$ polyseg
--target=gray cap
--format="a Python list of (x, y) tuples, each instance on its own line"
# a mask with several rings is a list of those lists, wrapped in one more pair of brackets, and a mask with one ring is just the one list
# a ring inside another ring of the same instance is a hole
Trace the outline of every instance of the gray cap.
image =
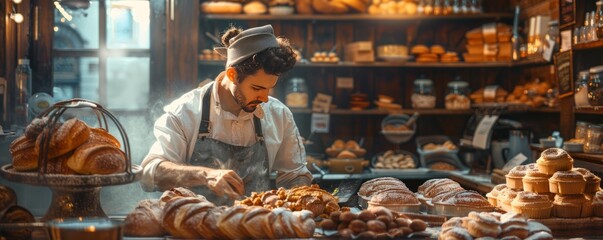
[(279, 45), (274, 34), (273, 29), (271, 25), (263, 25), (265, 26), (250, 28), (241, 32), (236, 36), (229, 40), (231, 46), (227, 47), (220, 47), (214, 48), (214, 51), (227, 58), (226, 67), (228, 67), (241, 62), (257, 53), (269, 48), (278, 47)]

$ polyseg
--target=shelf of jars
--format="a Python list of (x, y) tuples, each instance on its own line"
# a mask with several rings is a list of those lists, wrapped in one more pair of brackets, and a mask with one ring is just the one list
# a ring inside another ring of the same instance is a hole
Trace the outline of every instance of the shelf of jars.
[(603, 115), (603, 107), (593, 107), (591, 108), (576, 108), (574, 109), (574, 113), (581, 114), (586, 114), (599, 115)]
[(589, 50), (603, 48), (603, 40), (599, 40), (590, 42), (582, 43), (581, 43), (573, 45), (573, 50), (578, 50), (576, 51), (583, 50)]
[[(451, 63), (428, 63), (406, 62), (371, 62), (363, 63), (347, 62), (323, 63), (301, 62), (295, 65), (298, 67), (327, 68), (366, 67), (380, 67), (389, 68), (393, 67), (400, 68), (499, 68), (521, 66), (533, 66), (551, 64), (543, 59), (528, 59), (526, 60), (522, 60), (515, 62), (492, 62), (470, 63), (465, 62)], [(225, 62), (220, 60), (200, 60), (198, 64), (201, 66), (224, 66)]]
[(449, 21), (480, 20), (492, 20), (509, 19), (514, 16), (510, 13), (484, 13), (480, 14), (443, 15), (384, 15), (362, 14), (298, 14), (278, 15), (262, 14), (264, 15), (242, 14), (201, 14), (201, 19), (208, 20), (222, 20), (227, 21), (238, 20), (242, 20), (291, 21), (368, 21), (372, 20), (385, 21), (427, 21), (431, 20), (436, 21), (444, 20)]

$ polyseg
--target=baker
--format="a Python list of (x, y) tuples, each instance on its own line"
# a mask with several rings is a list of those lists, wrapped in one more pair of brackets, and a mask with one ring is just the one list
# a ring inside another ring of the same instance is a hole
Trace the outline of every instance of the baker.
[(275, 36), (271, 24), (244, 30), (232, 27), (224, 33), (221, 40), (225, 47), (213, 49), (227, 58), (225, 69), (209, 84), (186, 93), (165, 107), (165, 113), (156, 120), (154, 127), (155, 141), (142, 163), (143, 175), (140, 182), (145, 191), (163, 191), (175, 187), (188, 187), (217, 204), (226, 204), (235, 199), (252, 192), (265, 191), (271, 188), (269, 178), (269, 173), (276, 170), (276, 187), (291, 187), (311, 184), (312, 176), (305, 165), (305, 150), (297, 127), (290, 110), (278, 100), (269, 96), (269, 91), (275, 87), (280, 75), (292, 69), (296, 61), (296, 56), (287, 39)]

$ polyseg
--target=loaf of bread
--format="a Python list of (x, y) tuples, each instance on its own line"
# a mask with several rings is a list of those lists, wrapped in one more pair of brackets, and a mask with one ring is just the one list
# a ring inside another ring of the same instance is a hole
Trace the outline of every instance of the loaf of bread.
[(146, 199), (139, 202), (134, 210), (127, 215), (124, 221), (124, 236), (141, 237), (160, 237), (166, 235), (167, 233), (161, 226), (161, 214), (163, 210), (163, 202), (157, 199)]
[(263, 239), (268, 238), (272, 239), (289, 238), (307, 238), (313, 235), (315, 227), (312, 213), (308, 211), (293, 212), (284, 208), (278, 208), (271, 210), (257, 206), (245, 206), (241, 205), (230, 207), (217, 207), (204, 199), (195, 197), (178, 197), (168, 201), (165, 205), (161, 217), (163, 227), (174, 237), (185, 238), (226, 239)]
[(121, 146), (120, 142), (112, 135), (106, 130), (102, 128), (91, 128), (90, 138), (89, 138), (87, 142), (98, 143), (105, 143), (117, 147), (115, 148), (120, 148)]
[(9, 207), (10, 206), (17, 204), (17, 196), (13, 189), (3, 185), (0, 185), (0, 212)]
[(160, 198), (160, 202), (166, 203), (171, 200), (178, 197), (197, 197), (203, 199), (205, 199), (205, 197), (197, 194), (186, 188), (182, 187), (176, 187), (178, 188), (173, 188), (164, 192)]
[[(47, 158), (49, 159), (54, 158), (67, 153), (75, 149), (87, 141), (90, 137), (91, 131), (87, 124), (82, 121), (78, 119), (73, 118), (65, 122), (55, 131), (53, 131), (47, 151)], [(46, 144), (44, 143), (42, 137), (47, 134), (40, 134), (37, 138), (35, 146), (36, 152), (40, 153), (40, 151), (42, 144)], [(50, 129), (49, 128), (45, 128), (44, 132)]]
[(36, 139), (29, 138), (25, 135), (16, 138), (9, 146), (9, 151), (12, 157), (12, 162), (13, 166), (16, 171), (30, 171), (38, 169), (38, 151), (35, 149)]
[(124, 152), (114, 146), (106, 144), (91, 143), (87, 143), (77, 148), (67, 161), (68, 167), (80, 174), (111, 174), (125, 171), (126, 159)]

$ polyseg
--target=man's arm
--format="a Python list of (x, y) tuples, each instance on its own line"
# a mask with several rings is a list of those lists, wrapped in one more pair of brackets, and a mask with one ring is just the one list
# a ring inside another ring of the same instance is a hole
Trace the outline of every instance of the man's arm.
[(284, 111), (283, 128), (283, 140), (277, 153), (273, 168), (277, 173), (276, 183), (277, 187), (282, 187), (289, 188), (304, 185), (310, 185), (313, 179), (312, 175), (306, 166), (306, 158), (305, 149), (300, 135), (290, 110), (286, 108)]

